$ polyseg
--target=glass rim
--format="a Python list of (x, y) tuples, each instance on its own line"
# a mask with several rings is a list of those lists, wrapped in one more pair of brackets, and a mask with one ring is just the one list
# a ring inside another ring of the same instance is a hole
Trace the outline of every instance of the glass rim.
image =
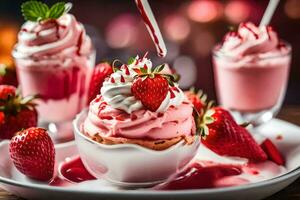
[[(19, 57), (14, 55), (15, 50), (16, 52), (15, 46), (11, 52), (11, 55), (14, 60), (18, 60), (16, 59), (23, 60), (31, 60), (35, 58), (30, 57)], [(96, 50), (94, 46), (93, 46), (90, 53), (85, 55), (81, 55), (77, 57), (84, 57), (88, 58), (92, 55), (96, 54)], [(56, 60), (60, 58), (58, 57), (52, 56), (48, 56), (44, 59), (41, 60)], [(71, 56), (66, 56), (65, 59), (74, 59), (74, 55), (69, 55)]]
[[(256, 57), (257, 60), (265, 60), (274, 58), (278, 58), (286, 56), (291, 55), (292, 49), (292, 47), (290, 43), (286, 41), (282, 40), (281, 40), (286, 46), (288, 51), (282, 54), (276, 55), (271, 55), (263, 57)], [(212, 56), (215, 58), (225, 58), (233, 60), (235, 60), (235, 56), (229, 55), (228, 55), (224, 53), (219, 52), (219, 50), (217, 50), (217, 47), (219, 47), (221, 43), (217, 43), (214, 47), (212, 51)], [(259, 55), (257, 54), (252, 54), (255, 55)], [(263, 55), (262, 53), (261, 55)]]

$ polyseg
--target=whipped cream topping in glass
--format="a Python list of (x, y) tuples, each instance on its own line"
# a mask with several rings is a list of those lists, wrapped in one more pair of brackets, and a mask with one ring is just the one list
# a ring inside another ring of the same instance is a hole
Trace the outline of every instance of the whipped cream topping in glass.
[[(147, 66), (146, 67), (149, 72), (153, 68), (151, 60), (144, 57), (140, 58), (137, 56), (132, 64), (128, 65), (129, 66), (123, 65), (121, 69), (113, 73), (109, 78), (105, 80), (101, 89), (101, 94), (104, 99), (104, 101), (108, 103), (113, 108), (122, 110), (128, 113), (132, 113), (134, 111), (139, 110), (143, 108), (141, 101), (135, 98), (131, 92), (131, 88), (134, 80), (134, 76), (137, 75), (135, 69)], [(169, 92), (164, 100), (156, 111), (157, 112), (165, 112), (171, 105), (176, 107), (180, 105), (184, 100), (185, 96), (182, 90), (175, 83), (175, 86), (169, 88)]]
[(18, 35), (18, 42), (14, 49), (13, 54), (15, 58), (23, 59), (32, 58), (39, 60), (45, 57), (50, 58), (60, 59), (69, 58), (73, 56), (80, 56), (89, 55), (93, 49), (92, 44), (90, 38), (86, 35), (85, 30), (82, 24), (77, 21), (73, 15), (69, 14), (65, 14), (59, 18), (55, 20), (48, 20), (40, 22), (36, 22), (28, 21), (24, 23)]
[[(288, 47), (283, 44), (280, 41), (277, 34), (271, 26), (264, 26), (260, 28), (256, 26), (250, 22), (245, 23), (241, 23), (237, 31), (227, 33), (224, 38), (223, 43), (216, 49), (215, 53), (225, 55), (235, 59), (253, 60), (254, 59), (280, 55), (285, 52), (289, 52)], [(285, 47), (287, 48), (280, 48)]]

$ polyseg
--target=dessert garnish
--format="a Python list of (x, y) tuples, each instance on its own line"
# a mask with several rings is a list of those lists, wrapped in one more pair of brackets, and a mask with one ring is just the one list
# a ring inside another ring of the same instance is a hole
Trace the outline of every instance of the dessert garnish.
[(279, 150), (269, 138), (264, 138), (260, 144), (257, 143), (246, 128), (250, 123), (237, 124), (228, 111), (220, 107), (213, 107), (213, 102), (211, 101), (207, 102), (207, 96), (200, 89), (197, 93), (195, 88), (191, 88), (190, 90), (185, 92), (185, 93), (188, 98), (194, 105), (194, 114), (197, 130), (197, 134), (201, 135), (203, 144), (216, 153), (223, 156), (230, 156), (247, 158), (251, 161), (264, 161), (267, 159), (272, 161), (279, 165), (284, 165), (285, 161)]
[(57, 19), (70, 10), (72, 6), (72, 4), (63, 2), (58, 2), (53, 5), (49, 8), (45, 3), (37, 1), (27, 1), (22, 4), (21, 9), (23, 17), (28, 21), (38, 22), (46, 20), (55, 19)]
[(244, 59), (246, 62), (250, 59), (261, 58), (280, 55), (288, 50), (284, 42), (280, 40), (276, 31), (270, 26), (257, 27), (256, 25), (251, 22), (246, 22), (239, 25), (237, 30), (228, 32), (223, 38), (221, 45), (218, 45), (215, 52), (218, 55), (224, 55), (232, 59), (237, 59), (235, 60)]
[(12, 138), (14, 134), (18, 131), (37, 125), (38, 115), (36, 109), (36, 104), (32, 101), (37, 97), (36, 95), (24, 97), (23, 98), (19, 91), (16, 91), (16, 88), (13, 86), (4, 85), (0, 85), (0, 112), (3, 117), (0, 124), (0, 139), (8, 139)]
[(170, 86), (174, 87), (174, 81), (177, 81), (175, 76), (168, 74), (161, 74), (160, 72), (164, 69), (164, 65), (160, 65), (155, 68), (153, 68), (149, 71), (146, 66), (140, 68), (136, 68), (137, 75), (135, 75), (135, 79), (131, 88), (132, 93), (137, 99), (141, 100), (142, 104), (148, 109), (152, 111), (156, 111), (160, 106), (163, 101), (167, 95), (170, 90), (171, 92), (171, 99), (174, 94)]
[(164, 112), (172, 105), (178, 105), (184, 100), (184, 94), (178, 87), (177, 81), (179, 80), (179, 76), (175, 74), (162, 73), (168, 66), (165, 64), (154, 67), (152, 66), (152, 62), (146, 58), (147, 52), (144, 57), (129, 58), (129, 59), (127, 64), (123, 64), (119, 67), (115, 66), (116, 62), (112, 62), (114, 73), (103, 83), (103, 87), (101, 89), (101, 94), (105, 102), (109, 104), (114, 108), (123, 110), (130, 113), (143, 107), (154, 112)]
[(95, 66), (91, 79), (89, 87), (88, 100), (88, 105), (93, 99), (97, 98), (96, 97), (99, 93), (104, 81), (106, 77), (110, 76), (113, 72), (112, 66), (108, 63), (106, 61)]
[(274, 162), (279, 165), (285, 165), (285, 160), (284, 158), (278, 149), (275, 145), (270, 139), (266, 138), (260, 145), (261, 147), (267, 155), (268, 159)]
[(257, 143), (248, 131), (243, 127), (237, 124), (234, 119), (228, 111), (220, 107), (215, 107), (208, 109), (204, 114), (203, 119), (201, 126), (203, 127), (202, 138), (202, 143), (211, 150), (216, 153), (223, 156), (241, 157), (249, 159), (251, 161), (263, 161), (267, 160), (267, 155)]
[(48, 181), (53, 177), (55, 160), (55, 150), (54, 145), (50, 137), (45, 129), (33, 127), (32, 128), (26, 129), (19, 132), (12, 138), (9, 148), (10, 156), (16, 168), (22, 173), (28, 177), (34, 179), (41, 181)]

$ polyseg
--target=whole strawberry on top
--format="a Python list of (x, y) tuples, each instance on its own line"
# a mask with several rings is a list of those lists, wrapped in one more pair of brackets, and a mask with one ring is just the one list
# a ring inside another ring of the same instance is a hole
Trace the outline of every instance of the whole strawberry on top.
[(30, 178), (42, 181), (46, 181), (51, 179), (53, 177), (55, 160), (55, 151), (53, 143), (50, 137), (45, 129), (33, 127), (21, 131), (16, 134), (12, 139), (9, 148), (10, 156), (16, 168), (22, 173)]
[(30, 96), (23, 98), (19, 93), (14, 86), (0, 85), (0, 112), (2, 116), (0, 122), (0, 139), (11, 139), (15, 133), (21, 130), (37, 125), (38, 117), (37, 110), (36, 112), (35, 106), (36, 106), (33, 102), (35, 96)]
[(133, 83), (131, 90), (133, 95), (139, 100), (141, 101), (144, 106), (148, 109), (152, 111), (156, 111), (160, 106), (163, 101), (166, 97), (169, 91), (171, 91), (170, 96), (174, 95), (172, 89), (169, 89), (169, 84), (174, 86), (173, 82), (171, 82), (175, 80), (172, 80), (173, 76), (169, 74), (160, 74), (160, 72), (164, 69), (164, 65), (162, 65), (154, 69), (149, 72), (148, 73), (147, 68), (144, 67), (136, 70), (137, 73), (136, 78)]

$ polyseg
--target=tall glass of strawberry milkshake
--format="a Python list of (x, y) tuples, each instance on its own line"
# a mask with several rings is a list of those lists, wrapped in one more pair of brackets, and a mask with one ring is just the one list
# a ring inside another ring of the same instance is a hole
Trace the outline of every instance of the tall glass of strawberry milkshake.
[(258, 125), (266, 122), (274, 117), (280, 109), (284, 98), (288, 80), (291, 56), (291, 46), (285, 42), (281, 41), (278, 37), (277, 33), (270, 26), (266, 26), (259, 28), (251, 23), (242, 23), (236, 32), (230, 32), (226, 34), (222, 43), (217, 45), (213, 52), (213, 61), (215, 80), (215, 85), (219, 102), (223, 106), (229, 109), (245, 121)]
[(73, 135), (71, 127), (71, 121), (75, 116), (87, 103), (87, 90), (95, 61), (95, 53), (90, 38), (86, 34), (83, 25), (77, 21), (73, 15), (65, 13), (57, 19), (48, 19), (41, 21), (28, 21), (24, 23), (18, 35), (18, 42), (13, 51), (13, 55), (17, 68), (17, 72), (23, 95), (39, 94), (41, 98), (38, 103), (38, 110), (41, 122), (48, 127), (51, 132), (55, 133), (54, 138), (60, 140), (71, 139)]

